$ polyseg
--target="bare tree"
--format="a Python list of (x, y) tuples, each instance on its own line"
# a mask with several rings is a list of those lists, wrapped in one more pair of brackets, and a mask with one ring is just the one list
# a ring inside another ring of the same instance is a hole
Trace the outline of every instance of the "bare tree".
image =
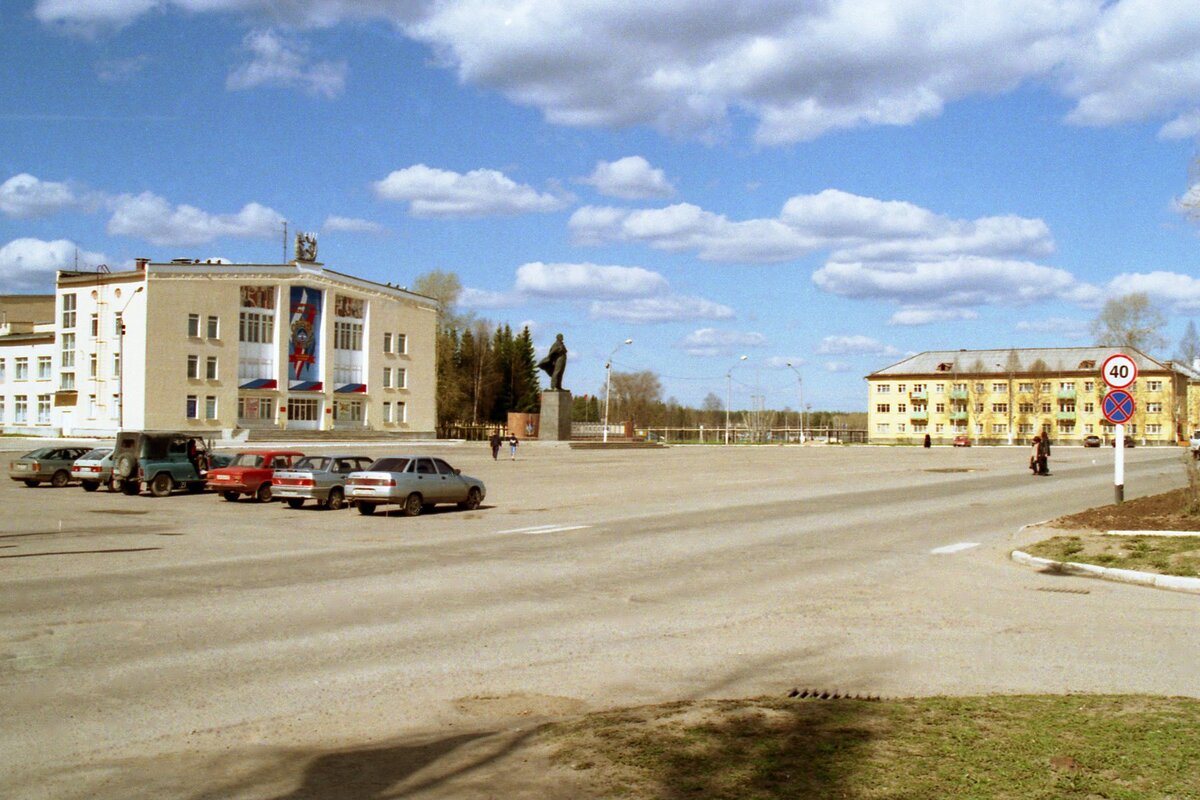
[(657, 374), (651, 371), (625, 373), (613, 371), (611, 375), (612, 390), (612, 398), (626, 419), (647, 421), (655, 407), (661, 403), (662, 387)]
[(1147, 293), (1132, 293), (1108, 300), (1097, 317), (1091, 324), (1091, 331), (1097, 346), (1129, 346), (1148, 353), (1167, 344), (1160, 331), (1165, 324), (1164, 314), (1152, 305)]
[(1191, 367), (1197, 359), (1200, 359), (1200, 338), (1194, 321), (1189, 320), (1185, 332), (1178, 345), (1176, 359), (1187, 366)]

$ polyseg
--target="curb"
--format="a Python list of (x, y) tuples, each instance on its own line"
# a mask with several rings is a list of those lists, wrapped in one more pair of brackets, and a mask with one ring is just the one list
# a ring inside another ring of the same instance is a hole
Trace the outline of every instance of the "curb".
[(1158, 574), (1072, 562), (1062, 562), (1034, 556), (1019, 550), (1013, 550), (1010, 558), (1016, 562), (1028, 566), (1071, 575), (1097, 578), (1116, 582), (1195, 594), (1200, 594), (1200, 578), (1193, 578)]

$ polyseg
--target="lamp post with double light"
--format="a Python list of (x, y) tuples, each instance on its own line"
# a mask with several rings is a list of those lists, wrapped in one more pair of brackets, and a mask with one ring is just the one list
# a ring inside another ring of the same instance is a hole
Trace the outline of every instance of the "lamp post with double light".
[(803, 396), (803, 383), (801, 374), (798, 370), (791, 362), (787, 362), (787, 366), (795, 373), (798, 381), (800, 421), (800, 429), (799, 440), (800, 444), (804, 444), (805, 416), (805, 412)]
[(748, 360), (748, 356), (741, 355), (738, 361), (733, 364), (727, 372), (727, 394), (726, 409), (725, 432), (725, 444), (728, 445), (730, 441), (730, 416), (731, 394), (732, 372), (740, 362)]
[(118, 338), (118, 430), (123, 430), (124, 392), (123, 387), (125, 370), (123, 360), (123, 345), (125, 333), (125, 323), (124, 314), (137, 295), (143, 291), (145, 285), (139, 285), (130, 296), (118, 314), (119, 323)]
[(602, 436), (602, 441), (606, 443), (608, 440), (608, 426), (609, 402), (611, 391), (611, 373), (612, 359), (622, 346), (632, 345), (634, 341), (630, 338), (625, 340), (614, 348), (606, 362), (606, 391), (604, 417)]

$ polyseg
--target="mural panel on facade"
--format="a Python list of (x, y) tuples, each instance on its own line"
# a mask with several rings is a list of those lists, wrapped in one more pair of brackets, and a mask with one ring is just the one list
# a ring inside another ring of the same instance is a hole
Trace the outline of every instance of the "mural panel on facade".
[(297, 391), (322, 391), (319, 360), (320, 348), (319, 338), (321, 323), (322, 291), (304, 286), (292, 286), (290, 295), (288, 365), (289, 369), (289, 389)]

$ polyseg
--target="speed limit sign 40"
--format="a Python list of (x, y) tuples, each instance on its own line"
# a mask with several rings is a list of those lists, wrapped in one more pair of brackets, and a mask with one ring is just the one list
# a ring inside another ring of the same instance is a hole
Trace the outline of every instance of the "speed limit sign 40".
[(1105, 360), (1101, 372), (1103, 380), (1112, 389), (1124, 389), (1132, 385), (1137, 378), (1138, 374), (1137, 366), (1132, 358), (1124, 354), (1114, 354)]

